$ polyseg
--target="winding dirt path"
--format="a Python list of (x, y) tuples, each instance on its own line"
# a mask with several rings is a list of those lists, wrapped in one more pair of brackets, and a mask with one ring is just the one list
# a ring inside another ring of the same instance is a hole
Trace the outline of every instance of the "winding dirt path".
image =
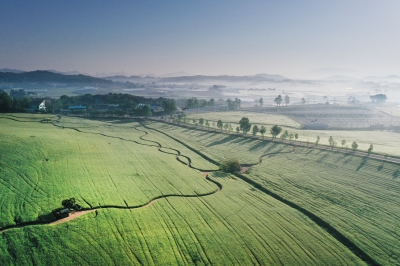
[[(148, 132), (143, 130), (138, 129), (138, 127), (134, 127), (136, 130), (145, 133), (141, 136), (138, 136), (140, 140), (157, 144), (155, 145), (151, 145), (138, 142), (139, 141), (124, 139), (119, 137), (107, 135), (102, 133), (94, 132), (86, 132), (81, 130), (77, 128), (61, 126), (54, 124), (54, 122), (58, 122), (62, 118), (58, 115), (58, 120), (53, 121), (52, 125), (59, 127), (71, 129), (81, 133), (92, 134), (98, 134), (106, 137), (117, 138), (124, 141), (128, 141), (133, 142), (140, 145), (151, 146), (156, 147), (158, 151), (167, 154), (175, 156), (177, 161), (188, 166), (188, 167), (199, 170), (207, 181), (213, 183), (217, 186), (216, 190), (207, 193), (188, 195), (174, 194), (166, 195), (162, 195), (152, 199), (147, 203), (141, 205), (135, 206), (116, 206), (111, 205), (91, 207), (90, 209), (86, 209), (79, 211), (75, 211), (71, 212), (69, 216), (58, 220), (52, 221), (34, 221), (23, 223), (16, 225), (12, 225), (0, 228), (0, 234), (4, 232), (12, 229), (35, 225), (56, 225), (68, 222), (73, 220), (84, 215), (95, 211), (97, 217), (97, 210), (100, 209), (110, 208), (127, 209), (136, 209), (149, 207), (153, 205), (156, 201), (169, 197), (182, 197), (186, 198), (191, 197), (202, 197), (212, 195), (221, 191), (222, 185), (216, 181), (209, 178), (209, 174), (211, 173), (211, 170), (202, 170), (195, 168), (191, 166), (191, 158), (187, 156), (182, 155), (180, 151), (176, 149), (163, 147), (162, 144), (152, 140), (145, 139), (144, 136), (148, 135)], [(162, 149), (167, 149), (172, 151), (176, 153), (171, 153), (163, 151)], [(180, 159), (180, 157), (186, 158), (187, 162)], [(18, 122), (22, 122), (15, 119), (11, 119)], [(28, 121), (31, 122), (41, 122), (39, 121)]]

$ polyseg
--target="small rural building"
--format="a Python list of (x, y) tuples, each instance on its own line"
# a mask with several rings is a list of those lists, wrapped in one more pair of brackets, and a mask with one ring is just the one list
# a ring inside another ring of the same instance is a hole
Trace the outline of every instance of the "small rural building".
[(64, 209), (60, 209), (53, 211), (54, 216), (58, 219), (60, 219), (68, 217), (70, 212), (69, 208), (62, 208)]
[(321, 130), (325, 130), (329, 128), (328, 124), (322, 123), (311, 123), (309, 124), (302, 124), (302, 128), (304, 129)]
[(378, 124), (372, 124), (370, 125), (370, 129), (381, 130), (385, 129), (384, 128), (384, 124), (380, 123)]
[(60, 113), (63, 114), (67, 114), (71, 111), (68, 109), (60, 109)]
[(67, 108), (71, 111), (86, 111), (86, 106), (70, 106)]

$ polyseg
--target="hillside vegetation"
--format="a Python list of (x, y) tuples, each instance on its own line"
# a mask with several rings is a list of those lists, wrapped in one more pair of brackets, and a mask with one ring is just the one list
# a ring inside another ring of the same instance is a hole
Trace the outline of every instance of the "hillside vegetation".
[[(265, 188), (311, 212), (324, 220), (345, 235), (358, 246), (380, 263), (386, 265), (400, 264), (400, 222), (400, 166), (362, 157), (308, 148), (297, 148), (279, 143), (248, 138), (244, 138), (239, 135), (227, 135), (214, 132), (199, 131), (153, 122), (148, 124), (149, 128), (162, 129), (168, 134), (174, 137), (218, 161), (222, 161), (228, 158), (238, 158), (242, 164), (252, 165), (244, 176)], [(258, 164), (261, 157), (262, 163)]]
[[(191, 149), (160, 132), (143, 127), (142, 122), (110, 121), (97, 121), (63, 117), (57, 122), (57, 117), (51, 117), (52, 122), (40, 123), (47, 116), (13, 115), (2, 115), (0, 119), (1, 152), (0, 161), (0, 196), (2, 211), (0, 215), (1, 227), (20, 223), (21, 227), (0, 232), (0, 265), (141, 265), (190, 265), (194, 264), (245, 265), (253, 264), (264, 265), (278, 264), (291, 265), (364, 265), (363, 261), (330, 234), (302, 213), (275, 199), (234, 176), (217, 171), (209, 174), (210, 180), (204, 179), (201, 172), (187, 165), (190, 159), (192, 165), (212, 170), (218, 167)], [(62, 199), (76, 197), (78, 203), (85, 207), (102, 207), (93, 212), (71, 221), (54, 225), (23, 225), (27, 222), (43, 219), (51, 210), (60, 206)], [(142, 205), (160, 196), (165, 196), (147, 207), (126, 209), (130, 206)]]

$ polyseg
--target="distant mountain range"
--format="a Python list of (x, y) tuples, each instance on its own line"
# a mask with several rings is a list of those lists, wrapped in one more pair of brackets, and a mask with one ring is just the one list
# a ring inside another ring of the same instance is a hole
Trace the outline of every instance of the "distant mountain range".
[(7, 73), (5, 72), (14, 73), (23, 73), (27, 71), (18, 70), (14, 69), (2, 68), (4, 69), (0, 69), (0, 73)]
[(363, 78), (363, 80), (368, 81), (400, 81), (400, 76), (396, 75), (387, 75), (389, 76), (380, 77), (374, 76), (370, 76)]
[(185, 76), (163, 77), (155, 77), (149, 76), (145, 77), (137, 76), (130, 76), (130, 77), (118, 75), (119, 76), (113, 76), (105, 77), (105, 79), (109, 79), (114, 81), (127, 82), (125, 81), (138, 82), (148, 82), (171, 83), (200, 83), (231, 82), (242, 82), (277, 81), (281, 81), (289, 79), (281, 75), (259, 74), (248, 76), (230, 76), (226, 75), (212, 76), (199, 75), (191, 76)]
[(331, 76), (323, 78), (320, 80), (329, 81), (359, 81), (359, 79), (352, 77), (345, 76), (339, 75), (333, 75), (335, 76)]
[(113, 81), (93, 77), (84, 75), (66, 75), (49, 71), (37, 70), (38, 71), (24, 72), (21, 73), (3, 72), (0, 73), (0, 82), (20, 83), (25, 82), (45, 82), (66, 83), (92, 84), (105, 84), (110, 83)]

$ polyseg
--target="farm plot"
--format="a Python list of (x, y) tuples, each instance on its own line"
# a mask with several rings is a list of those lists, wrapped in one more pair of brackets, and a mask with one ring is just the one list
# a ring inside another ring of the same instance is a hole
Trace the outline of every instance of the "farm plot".
[[(356, 141), (358, 145), (358, 150), (367, 151), (370, 145), (373, 144), (373, 151), (380, 154), (386, 154), (396, 156), (400, 156), (400, 142), (399, 133), (384, 131), (358, 130), (311, 130), (294, 128), (282, 126), (282, 134), (286, 129), (289, 133), (298, 134), (298, 141), (305, 143), (309, 142), (312, 146), (319, 135), (320, 139), (319, 144), (328, 145), (330, 136), (337, 142), (337, 147), (341, 147), (341, 141), (345, 139), (346, 143), (343, 148), (351, 149), (351, 145), (353, 141)], [(267, 131), (264, 135), (268, 138), (271, 136), (269, 132), (271, 125), (266, 125)], [(219, 129), (210, 127), (210, 131), (220, 132)], [(250, 120), (251, 125), (255, 125), (252, 120)], [(235, 129), (230, 133), (236, 134)], [(238, 124), (232, 124), (232, 126), (238, 126)], [(261, 136), (261, 134), (257, 132), (257, 136)], [(263, 124), (257, 124), (259, 127)], [(251, 135), (251, 131), (247, 134)], [(203, 129), (207, 129), (205, 126)], [(227, 132), (224, 129), (223, 132)]]
[(2, 119), (2, 126), (0, 130), (1, 142), (0, 171), (1, 181), (0, 185), (2, 208), (0, 215), (1, 227), (20, 222), (32, 221), (58, 207), (63, 199), (76, 197), (81, 205), (85, 207), (103, 205), (137, 205), (145, 203), (157, 196), (164, 194), (190, 194), (203, 193), (215, 190), (215, 186), (203, 180), (199, 174), (188, 167), (176, 161), (175, 156), (166, 154), (162, 157), (156, 147), (142, 145), (137, 143), (146, 143), (138, 138), (136, 143), (94, 134), (87, 134), (68, 129), (57, 128), (50, 124), (34, 123), (23, 123)]
[[(23, 123), (0, 118), (2, 125), (0, 129), (1, 139), (0, 174), (1, 226), (32, 220), (59, 206), (62, 199), (75, 197), (84, 207), (114, 204), (118, 206), (141, 204), (161, 195), (174, 194), (178, 196), (158, 200), (148, 207), (136, 209), (125, 209), (103, 208), (69, 222), (55, 225), (27, 226), (6, 231), (0, 234), (0, 265), (87, 265), (100, 264), (115, 265), (144, 264), (148, 265), (173, 264), (196, 264), (245, 265), (249, 264), (364, 265), (362, 261), (343, 245), (301, 213), (276, 200), (233, 176), (228, 176), (217, 172), (213, 173), (211, 179), (221, 184), (223, 190), (210, 196), (186, 198), (186, 194), (194, 196), (216, 191), (215, 183), (205, 180), (200, 172), (178, 162), (173, 155), (159, 152), (156, 146), (146, 146), (138, 133), (130, 125), (125, 129), (132, 139), (126, 140), (105, 135), (114, 132), (99, 121), (98, 127), (103, 135), (96, 134), (93, 127), (91, 134), (42, 123)], [(168, 137), (160, 134), (159, 141)], [(170, 146), (175, 147), (170, 139)], [(145, 136), (150, 139), (151, 133)]]
[(98, 216), (88, 215), (66, 224), (45, 227), (41, 226), (29, 227), (7, 232), (0, 236), (1, 264), (6, 265), (12, 263), (20, 265), (32, 263), (36, 264), (91, 265), (95, 264), (120, 265), (142, 264), (147, 265), (168, 265), (175, 264), (192, 265), (196, 264), (239, 265), (354, 265), (365, 265), (362, 261), (310, 220), (299, 212), (260, 192), (243, 182), (232, 177), (216, 173), (212, 178), (222, 184), (223, 190), (219, 193), (203, 198), (172, 198), (158, 201), (150, 207), (134, 210), (120, 210), (106, 209), (98, 211)]
[(202, 118), (206, 120), (217, 122), (217, 121), (222, 119), (223, 123), (231, 123), (233, 128), (235, 128), (242, 117), (247, 117), (251, 122), (255, 124), (266, 125), (274, 125), (276, 124), (293, 128), (300, 128), (301, 124), (294, 120), (284, 115), (265, 113), (260, 113), (241, 111), (231, 111), (229, 112), (211, 112), (207, 113), (191, 114), (187, 116), (189, 120)]
[[(319, 216), (333, 226), (380, 263), (386, 265), (400, 264), (400, 223), (400, 166), (371, 159), (308, 148), (296, 148), (294, 153), (291, 146), (273, 142), (250, 139), (215, 133), (183, 129), (179, 127), (171, 126), (165, 131), (218, 161), (231, 157), (238, 158), (242, 163), (253, 164), (258, 163), (258, 158), (262, 157), (262, 164), (251, 166), (246, 176), (282, 197), (291, 201)], [(155, 123), (148, 127), (160, 127)]]

